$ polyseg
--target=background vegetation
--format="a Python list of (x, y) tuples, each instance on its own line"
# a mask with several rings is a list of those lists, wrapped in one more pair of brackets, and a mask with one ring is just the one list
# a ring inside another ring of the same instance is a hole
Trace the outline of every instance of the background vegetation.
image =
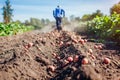
[(91, 33), (96, 35), (96, 37), (103, 38), (103, 39), (107, 38), (108, 40), (108, 38), (117, 39), (118, 40), (119, 39), (120, 41), (120, 14), (115, 13), (109, 16), (105, 16), (99, 17), (98, 16), (88, 23), (88, 31)]
[(10, 3), (10, 0), (6, 0), (5, 3), (5, 4), (2, 9), (3, 11), (3, 21), (4, 19), (3, 23), (0, 23), (0, 36), (14, 35), (18, 34), (31, 30), (35, 29), (34, 28), (33, 26), (26, 26), (22, 24), (19, 22), (13, 22), (12, 19), (13, 13), (13, 9), (10, 7), (12, 7)]
[(32, 26), (25, 26), (21, 24), (17, 23), (7, 23), (9, 24), (0, 23), (0, 36), (4, 36), (11, 35), (9, 36), (13, 35), (20, 34), (27, 31), (32, 30), (35, 28)]
[(88, 32), (95, 35), (96, 37), (104, 39), (111, 39), (117, 41), (119, 44), (120, 42), (120, 1), (119, 3), (114, 5), (110, 10), (111, 14), (110, 16), (106, 16), (105, 14), (105, 16), (101, 16), (100, 18), (100, 16), (96, 16), (96, 18), (95, 18), (91, 21), (88, 22)]

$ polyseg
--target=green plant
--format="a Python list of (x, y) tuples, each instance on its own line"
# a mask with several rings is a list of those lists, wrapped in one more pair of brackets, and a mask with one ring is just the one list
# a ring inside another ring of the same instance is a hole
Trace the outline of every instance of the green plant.
[(110, 16), (106, 16), (98, 17), (98, 16), (92, 20), (93, 21), (88, 22), (88, 30), (89, 32), (94, 34), (98, 37), (105, 39), (105, 38), (109, 38), (117, 40), (120, 40), (120, 14), (115, 13)]
[(3, 24), (5, 23), (0, 23), (0, 36), (14, 35), (22, 33), (27, 31), (35, 29), (33, 28), (35, 27), (29, 26), (25, 26), (21, 24), (15, 23)]

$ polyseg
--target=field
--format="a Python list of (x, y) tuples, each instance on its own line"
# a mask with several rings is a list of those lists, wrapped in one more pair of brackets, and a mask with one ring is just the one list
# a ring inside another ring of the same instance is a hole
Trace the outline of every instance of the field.
[(120, 51), (119, 53), (120, 47), (118, 46), (117, 46), (113, 43), (105, 42), (107, 43), (98, 43), (90, 39), (88, 35), (79, 35), (71, 31), (65, 31), (57, 32), (56, 30), (52, 30), (52, 31), (46, 33), (42, 33), (38, 31), (33, 31), (22, 34), (11, 36), (0, 37), (0, 80), (120, 80)]
[[(120, 80), (120, 0), (114, 0), (108, 1), (104, 0), (100, 1), (92, 0), (93, 1), (87, 0), (89, 1), (79, 0), (74, 1), (72, 0), (66, 0), (54, 1), (54, 3), (49, 0), (37, 0), (33, 1), (25, 0), (22, 2), (19, 0), (0, 0), (0, 5), (1, 9), (0, 10), (0, 80)], [(61, 26), (60, 31), (55, 28)]]

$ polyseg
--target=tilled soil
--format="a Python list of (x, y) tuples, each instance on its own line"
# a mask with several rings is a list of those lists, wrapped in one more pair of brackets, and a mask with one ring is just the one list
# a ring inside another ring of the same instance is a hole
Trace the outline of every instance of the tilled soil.
[[(92, 42), (84, 36), (78, 35), (77, 36), (74, 32), (62, 31), (61, 32), (53, 31), (47, 33), (43, 33), (32, 31), (34, 32), (29, 32), (19, 35), (12, 36), (6, 37), (0, 37), (0, 80), (120, 80), (120, 51), (119, 53), (120, 48), (114, 45), (110, 44), (105, 44)], [(104, 60), (106, 58), (110, 60), (107, 64)], [(87, 61), (83, 61), (84, 59), (89, 60)]]

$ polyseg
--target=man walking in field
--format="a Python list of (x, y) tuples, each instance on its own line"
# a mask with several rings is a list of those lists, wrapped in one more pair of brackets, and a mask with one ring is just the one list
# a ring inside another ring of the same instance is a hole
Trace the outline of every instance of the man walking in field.
[(53, 9), (53, 15), (56, 21), (56, 26), (58, 31), (62, 30), (61, 24), (63, 16), (64, 18), (65, 16), (65, 11), (63, 9), (62, 10), (58, 4), (57, 9), (56, 7), (54, 11)]

